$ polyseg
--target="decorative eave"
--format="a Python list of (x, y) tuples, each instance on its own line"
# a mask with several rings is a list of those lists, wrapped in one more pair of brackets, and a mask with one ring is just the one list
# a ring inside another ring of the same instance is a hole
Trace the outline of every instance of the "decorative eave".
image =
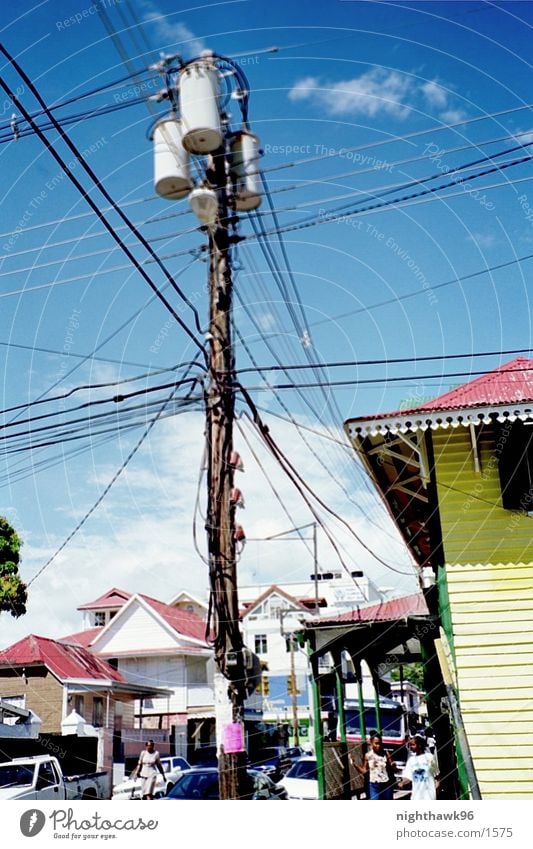
[(392, 434), (463, 427), (477, 426), (495, 421), (501, 422), (521, 420), (525, 421), (533, 418), (533, 407), (530, 401), (523, 405), (488, 406), (435, 412), (418, 410), (414, 413), (397, 414), (371, 417), (367, 419), (351, 419), (345, 422), (345, 429), (351, 440), (361, 439), (367, 436), (382, 436), (388, 433)]

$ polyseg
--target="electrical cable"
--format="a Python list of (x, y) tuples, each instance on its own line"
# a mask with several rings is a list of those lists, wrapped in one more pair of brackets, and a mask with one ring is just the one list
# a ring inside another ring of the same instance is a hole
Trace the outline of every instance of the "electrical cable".
[[(358, 215), (395, 206), (411, 200), (417, 200), (427, 195), (435, 196), (435, 199), (447, 201), (448, 197), (437, 197), (435, 193), (458, 185), (462, 185), (488, 175), (532, 160), (533, 154), (494, 168), (486, 169), (476, 174), (460, 177), (455, 180), (432, 187), (378, 204), (374, 204), (351, 211), (343, 212), (346, 205), (330, 211), (326, 209), (326, 216), (303, 219), (291, 225), (285, 226), (279, 229), (276, 228), (265, 232), (267, 236), (278, 233), (290, 232), (303, 229), (320, 224), (331, 223), (343, 219), (351, 218)], [(252, 236), (243, 236), (241, 240), (250, 240)], [(490, 187), (482, 187), (485, 192)], [(353, 208), (353, 203), (347, 206)], [(336, 214), (342, 212), (342, 216)]]
[[(131, 315), (117, 328), (96, 346), (89, 354), (84, 356), (81, 360), (68, 370), (55, 381), (35, 399), (29, 404), (33, 404), (43, 398), (57, 386), (69, 377), (76, 371), (96, 353), (111, 341), (140, 315), (156, 300), (157, 296), (155, 293), (137, 310)], [(180, 274), (185, 273), (196, 261), (195, 257), (177, 273)], [(163, 285), (161, 291), (164, 292), (169, 285), (168, 283)], [(17, 414), (12, 420), (19, 418)]]
[(265, 443), (279, 464), (304, 498), (315, 516), (316, 512), (304, 494), (303, 489), (307, 490), (310, 496), (327, 512), (348, 529), (348, 530), (365, 550), (379, 562), (387, 568), (399, 574), (408, 575), (412, 574), (397, 569), (389, 564), (377, 555), (359, 536), (348, 523), (334, 511), (317, 495), (296, 470), (292, 464), (277, 445), (270, 434), (269, 429), (263, 422), (255, 404), (245, 387), (239, 385), (242, 393), (252, 415), (251, 419), (262, 437)]
[(129, 452), (125, 459), (90, 509), (84, 515), (62, 544), (58, 547), (54, 553), (28, 582), (27, 587), (31, 586), (45, 571), (79, 531), (102, 502), (120, 476), (146, 439), (175, 394), (178, 388), (174, 387), (161, 407), (160, 410), (149, 423), (145, 430), (135, 445)]
[[(64, 131), (61, 126), (49, 112), (43, 99), (29, 78), (17, 62), (8, 52), (3, 45), (0, 45), (0, 51), (13, 66), (33, 95), (51, 118), (56, 129), (64, 142), (74, 154), (82, 167), (106, 199), (113, 207), (118, 216), (126, 223), (155, 261), (166, 277), (168, 281), (179, 296), (192, 310), (198, 332), (202, 332), (197, 310), (182, 291), (157, 255), (127, 216), (116, 204), (91, 168), (82, 157), (77, 148)], [(171, 313), (175, 319), (196, 346), (203, 351), (203, 347), (194, 334), (167, 300), (160, 292), (157, 287), (122, 240), (116, 233), (96, 204), (70, 169), (67, 168), (63, 160), (43, 133), (37, 130), (39, 137), (74, 185), (93, 209), (111, 235), (126, 254), (137, 270)], [(4, 80), (0, 78), (0, 83), (8, 95), (27, 117), (28, 114), (14, 93), (9, 88)]]
[[(79, 392), (98, 389), (107, 388), (133, 382), (159, 374), (177, 371), (180, 368), (190, 367), (197, 364), (197, 361), (189, 361), (170, 368), (163, 368), (154, 370), (154, 371), (112, 381), (90, 384), (85, 384), (74, 387), (63, 394), (33, 401), (6, 408), (0, 410), (0, 415), (35, 406), (56, 401), (62, 401)], [(82, 405), (64, 412), (71, 412), (72, 410), (81, 409), (88, 405)], [(102, 400), (95, 402), (88, 402), (88, 404), (95, 403), (102, 403)], [(105, 403), (115, 399), (113, 398), (103, 402)], [(57, 413), (47, 415), (57, 415)]]
[[(16, 295), (24, 295), (33, 293), (58, 286), (67, 285), (89, 279), (91, 280), (98, 277), (118, 271), (129, 269), (131, 270), (131, 263), (127, 263), (123, 265), (113, 266), (109, 268), (98, 271), (81, 274), (69, 278), (65, 278), (34, 286), (6, 292), (0, 294), (0, 299), (12, 297)], [(199, 258), (200, 254), (198, 250), (185, 250), (162, 256), (162, 261), (193, 254), (193, 261)], [(141, 266), (149, 265), (155, 261), (149, 259), (140, 262)], [(168, 282), (161, 287), (160, 291), (165, 291), (170, 285)], [(158, 297), (157, 292), (153, 298)], [(32, 265), (31, 270), (36, 267)]]
[[(422, 185), (442, 177), (443, 173), (442, 169), (429, 176), (413, 179), (406, 182), (390, 184), (374, 189), (355, 189), (347, 194), (310, 201), (287, 207), (275, 209), (276, 216), (282, 213), (290, 212), (320, 204), (325, 204), (352, 197), (364, 195), (358, 199), (338, 207), (336, 211), (340, 211), (346, 207), (353, 207), (354, 203), (358, 205), (367, 202), (369, 198), (375, 199), (387, 196), (414, 186)], [(447, 167), (445, 176), (465, 172), (477, 167), (482, 163), (491, 162), (500, 157), (515, 151), (524, 149), (531, 146), (533, 142), (514, 146), (487, 156), (481, 157), (474, 161), (458, 165), (454, 167)], [(528, 161), (521, 158), (506, 161), (498, 166), (497, 170), (503, 170), (503, 164), (507, 167)], [(272, 214), (273, 206), (270, 198), (271, 211), (256, 212), (256, 216), (266, 216)], [(270, 195), (263, 175), (265, 194)], [(275, 227), (279, 227), (277, 222)]]
[(323, 161), (353, 153), (393, 143), (409, 141), (414, 138), (429, 134), (433, 134), (482, 121), (500, 117), (520, 111), (533, 109), (533, 103), (531, 103), (471, 118), (464, 119), (457, 122), (446, 124), (436, 127), (422, 129), (402, 136), (395, 135), (385, 139), (379, 139), (372, 142), (340, 149), (324, 155), (323, 154), (294, 161), (260, 170), (264, 173), (270, 173), (319, 161)]
[[(11, 421), (0, 426), (0, 431), (4, 431), (9, 428), (33, 423), (73, 413), (85, 409), (89, 409), (111, 403), (121, 403), (126, 400), (166, 389), (173, 387), (178, 387), (189, 384), (193, 386), (198, 383), (198, 378), (183, 378), (182, 380), (158, 385), (154, 387), (145, 388), (108, 398), (85, 402), (75, 407), (42, 414), (15, 421)], [(58, 426), (56, 424), (42, 426), (26, 431), (11, 433), (6, 436), (0, 434), (0, 442), (12, 438), (30, 433), (32, 434), (48, 430)], [(85, 418), (75, 418), (61, 424), (61, 426), (78, 423), (84, 421), (91, 421), (110, 414), (108, 413), (90, 415)]]

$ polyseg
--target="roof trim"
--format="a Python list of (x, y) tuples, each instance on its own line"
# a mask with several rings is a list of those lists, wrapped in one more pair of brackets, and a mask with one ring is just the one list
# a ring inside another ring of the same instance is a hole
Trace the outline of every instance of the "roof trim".
[[(184, 641), (204, 649), (207, 645), (201, 640), (183, 633), (179, 631), (167, 622), (161, 614), (142, 595), (135, 593), (128, 600), (118, 612), (115, 617), (108, 622), (97, 636), (89, 645), (90, 649), (98, 653), (100, 652), (98, 644), (107, 633), (113, 627), (125, 616), (127, 611), (136, 603), (142, 607), (146, 612), (150, 614), (177, 643), (176, 649), (182, 649), (183, 647), (178, 645), (178, 640)], [(134, 649), (129, 653), (134, 654), (137, 649)], [(103, 654), (107, 654), (104, 649)], [(153, 653), (158, 652), (155, 649)]]
[(525, 421), (533, 418), (533, 405), (529, 401), (526, 405), (496, 405), (465, 408), (447, 411), (427, 412), (420, 411), (402, 414), (394, 414), (380, 418), (356, 419), (350, 419), (345, 422), (345, 430), (351, 439), (382, 435), (390, 433), (422, 431), (474, 426), (478, 426), (495, 421), (501, 422), (521, 420)]

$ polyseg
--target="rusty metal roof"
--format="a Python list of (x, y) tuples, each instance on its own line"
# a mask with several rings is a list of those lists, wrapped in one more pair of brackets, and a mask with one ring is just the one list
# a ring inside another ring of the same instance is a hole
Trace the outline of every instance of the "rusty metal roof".
[(414, 616), (428, 616), (429, 612), (425, 599), (421, 592), (413, 595), (399, 597), (366, 607), (360, 608), (330, 617), (326, 616), (318, 617), (306, 621), (316, 625), (382, 622), (399, 620)]

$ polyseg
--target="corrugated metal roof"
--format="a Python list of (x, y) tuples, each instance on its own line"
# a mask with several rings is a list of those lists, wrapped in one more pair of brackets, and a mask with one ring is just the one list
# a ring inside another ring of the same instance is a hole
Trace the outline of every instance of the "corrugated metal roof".
[(76, 609), (81, 610), (96, 610), (120, 607), (124, 605), (133, 594), (115, 587), (114, 587), (93, 601), (81, 605)]
[(28, 666), (41, 664), (45, 666), (60, 680), (73, 678), (80, 679), (110, 679), (124, 684), (127, 680), (116, 670), (106, 662), (96, 656), (82, 646), (68, 645), (52, 639), (33, 635), (29, 635), (6, 649), (0, 652), (0, 667)]
[[(177, 632), (182, 635), (205, 641), (205, 621), (197, 615), (180, 608), (174, 607), (159, 600), (140, 593), (138, 595), (151, 607)], [(97, 599), (79, 606), (77, 610), (96, 610), (110, 608), (123, 607), (134, 594), (113, 587)], [(78, 642), (86, 644), (82, 631), (78, 634), (70, 635)], [(93, 638), (102, 630), (98, 629), (94, 633)], [(67, 641), (71, 639), (67, 637), (63, 639)]]
[(305, 620), (316, 625), (321, 624), (359, 623), (385, 621), (394, 621), (404, 619), (411, 616), (428, 616), (429, 612), (423, 595), (420, 593), (397, 598), (369, 606), (357, 609), (332, 617), (316, 617), (311, 620)]
[(439, 396), (434, 400), (421, 405), (387, 413), (382, 413), (351, 419), (350, 423), (366, 421), (374, 421), (387, 418), (402, 418), (418, 415), (477, 408), (498, 407), (511, 404), (533, 403), (533, 360), (521, 356), (494, 370)]

